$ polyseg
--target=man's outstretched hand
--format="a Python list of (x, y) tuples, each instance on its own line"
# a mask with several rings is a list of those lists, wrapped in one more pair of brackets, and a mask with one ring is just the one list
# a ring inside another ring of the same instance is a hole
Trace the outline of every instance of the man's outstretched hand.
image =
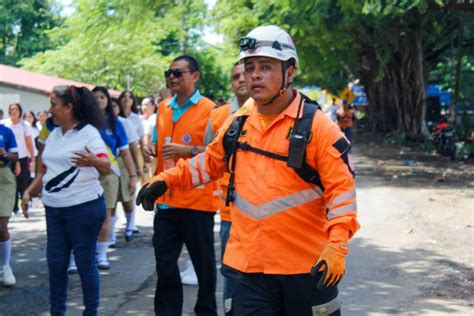
[(156, 199), (161, 196), (167, 191), (167, 187), (165, 181), (161, 180), (157, 180), (159, 181), (145, 183), (138, 193), (136, 200), (136, 204), (138, 207), (141, 203), (143, 208), (148, 211), (153, 211), (154, 209)]

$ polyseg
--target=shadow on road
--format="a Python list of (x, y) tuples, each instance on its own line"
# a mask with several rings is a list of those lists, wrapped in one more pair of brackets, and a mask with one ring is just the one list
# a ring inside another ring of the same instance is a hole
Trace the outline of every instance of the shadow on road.
[[(346, 304), (343, 305), (344, 313), (348, 315), (366, 315), (370, 313), (396, 314), (409, 312), (415, 315), (429, 315), (435, 312), (445, 314), (456, 313), (457, 309), (441, 303), (437, 303), (436, 300), (451, 299), (456, 299), (468, 302), (474, 302), (474, 280), (472, 271), (469, 267), (447, 259), (434, 252), (421, 249), (403, 249), (399, 251), (387, 251), (360, 238), (351, 241), (350, 252), (357, 255), (357, 259), (364, 258), (364, 260), (352, 260), (349, 255), (347, 270), (349, 277), (342, 284), (341, 293)], [(404, 301), (405, 291), (413, 292), (410, 287), (415, 287), (418, 294)], [(351, 277), (351, 271), (359, 270), (356, 277)]]

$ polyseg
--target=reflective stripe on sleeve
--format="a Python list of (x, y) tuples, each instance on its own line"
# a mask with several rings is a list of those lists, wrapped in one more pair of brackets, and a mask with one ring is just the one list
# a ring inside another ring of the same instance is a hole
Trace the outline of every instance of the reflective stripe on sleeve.
[(209, 174), (206, 171), (206, 167), (205, 152), (202, 153), (198, 155), (199, 159), (199, 166), (203, 180), (203, 183), (207, 183), (211, 181), (210, 178)]
[(330, 211), (327, 216), (327, 220), (331, 220), (332, 218), (350, 213), (357, 212), (357, 207), (356, 202), (354, 202), (340, 207), (338, 207)]
[(192, 179), (192, 182), (193, 186), (199, 185), (200, 183), (199, 179), (199, 175), (198, 171), (196, 167), (197, 161), (197, 156), (194, 156), (189, 162), (189, 167)]
[(327, 206), (328, 209), (330, 209), (335, 205), (351, 200), (356, 197), (356, 193), (354, 189), (353, 191), (344, 192), (334, 198)]
[(311, 202), (322, 197), (322, 193), (319, 187), (315, 187), (298, 192), (260, 205), (255, 205), (241, 197), (236, 191), (234, 205), (240, 210), (250, 216), (257, 219), (261, 219), (292, 208)]

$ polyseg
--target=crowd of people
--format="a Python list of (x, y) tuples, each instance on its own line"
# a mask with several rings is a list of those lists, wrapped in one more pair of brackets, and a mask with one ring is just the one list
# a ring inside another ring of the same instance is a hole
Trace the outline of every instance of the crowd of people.
[[(230, 86), (234, 97), (228, 102), (214, 102), (199, 92), (200, 68), (196, 59), (186, 54), (175, 58), (164, 74), (168, 88), (158, 94), (143, 98), (140, 113), (137, 100), (132, 91), (124, 91), (117, 99), (110, 97), (107, 87), (97, 86), (91, 91), (85, 87), (59, 86), (52, 89), (50, 111), (38, 113), (25, 112), (17, 102), (8, 107), (9, 118), (0, 127), (0, 197), (4, 202), (0, 211), (0, 254), (4, 286), (16, 285), (10, 262), (12, 242), (7, 228), (10, 215), (18, 212), (20, 199), (24, 216), (28, 218), (28, 207), (34, 197), (40, 197), (45, 207), (51, 315), (66, 315), (68, 274), (78, 273), (82, 284), (84, 315), (97, 315), (99, 303), (99, 269), (112, 269), (107, 257), (107, 249), (116, 247), (117, 204), (121, 201), (126, 219), (125, 240), (130, 242), (139, 231), (135, 225), (136, 205), (155, 212), (153, 227), (153, 244), (156, 262), (157, 281), (154, 306), (156, 315), (182, 315), (183, 283), (199, 285), (195, 310), (196, 315), (217, 315), (216, 292), (217, 271), (214, 244), (214, 217), (218, 211), (221, 218), (220, 228), (222, 272), (224, 279), (224, 313), (228, 315), (341, 315), (337, 285), (344, 275), (348, 241), (358, 228), (353, 172), (347, 158), (350, 148), (352, 117), (347, 105), (333, 112), (340, 128), (324, 115), (316, 104), (291, 87), (299, 65), (298, 55), (290, 36), (277, 26), (262, 26), (255, 29), (240, 40), (241, 52), (231, 70)], [(186, 271), (179, 273), (178, 260), (184, 244), (190, 255)]]

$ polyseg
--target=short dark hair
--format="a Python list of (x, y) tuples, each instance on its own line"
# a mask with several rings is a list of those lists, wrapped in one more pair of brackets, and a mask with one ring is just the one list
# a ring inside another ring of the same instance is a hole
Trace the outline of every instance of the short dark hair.
[(189, 69), (192, 73), (199, 71), (199, 65), (197, 61), (194, 57), (187, 55), (182, 55), (180, 56), (175, 58), (172, 62), (176, 62), (182, 60), (183, 60), (187, 61)]
[(73, 117), (81, 123), (87, 123), (99, 129), (103, 126), (103, 117), (100, 109), (95, 97), (87, 87), (77, 87), (73, 85), (66, 85), (62, 86), (58, 86), (54, 87), (52, 92), (66, 105), (71, 103), (73, 107)]
[(20, 103), (15, 102), (15, 103), (10, 104), (8, 110), (8, 114), (11, 115), (10, 112), (10, 111), (13, 106), (17, 106), (19, 110), (20, 114), (19, 112), (20, 115), (19, 116), (21, 120), (23, 113), (22, 105), (21, 107)]

